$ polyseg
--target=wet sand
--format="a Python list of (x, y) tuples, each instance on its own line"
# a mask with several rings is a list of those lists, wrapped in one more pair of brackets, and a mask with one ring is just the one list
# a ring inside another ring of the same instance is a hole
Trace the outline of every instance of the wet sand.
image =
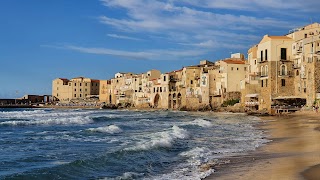
[(298, 112), (284, 116), (263, 117), (262, 119), (264, 122), (258, 127), (265, 130), (271, 136), (267, 137), (273, 141), (255, 151), (243, 156), (229, 158), (231, 163), (219, 165), (214, 165), (213, 168), (217, 171), (210, 176), (206, 178), (206, 180), (221, 179), (233, 180), (234, 179), (249, 180), (253, 179), (266, 180), (298, 180), (302, 179), (313, 180), (320, 180), (320, 113), (310, 112)]

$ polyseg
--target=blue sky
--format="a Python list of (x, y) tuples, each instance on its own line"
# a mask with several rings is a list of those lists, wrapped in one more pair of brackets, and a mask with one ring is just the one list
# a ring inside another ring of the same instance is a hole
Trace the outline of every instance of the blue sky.
[(131, 72), (138, 73), (145, 72), (151, 69), (158, 69), (163, 72), (179, 69), (184, 66), (198, 64), (199, 60), (206, 59), (213, 61), (229, 57), (231, 53), (241, 52), (246, 54), (248, 48), (252, 45), (257, 44), (264, 34), (277, 35), (283, 35), (293, 28), (320, 21), (319, 11), (320, 1), (310, 0), (291, 0), (289, 5), (283, 0), (271, 0), (267, 1), (253, 0), (113, 0), (1, 0), (0, 5), (0, 85), (0, 98), (7, 98), (20, 97), (26, 94), (51, 94), (51, 86), (52, 80), (58, 77), (70, 78), (81, 76), (98, 79), (111, 79), (116, 72)]

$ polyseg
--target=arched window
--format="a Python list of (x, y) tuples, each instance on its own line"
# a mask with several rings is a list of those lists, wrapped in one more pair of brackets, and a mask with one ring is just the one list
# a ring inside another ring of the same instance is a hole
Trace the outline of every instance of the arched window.
[(268, 76), (268, 66), (266, 64), (265, 69), (265, 76)]
[(299, 76), (299, 70), (296, 71), (296, 76)]
[(265, 72), (264, 74), (264, 66), (261, 66), (261, 76), (264, 76)]
[(281, 65), (281, 66), (280, 70), (281, 68), (280, 75), (287, 75), (287, 69), (286, 65)]

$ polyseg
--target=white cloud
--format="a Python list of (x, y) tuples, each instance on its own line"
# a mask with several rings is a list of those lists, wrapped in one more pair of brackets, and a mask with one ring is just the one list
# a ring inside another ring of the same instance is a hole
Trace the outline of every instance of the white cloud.
[(133, 40), (139, 41), (143, 40), (143, 39), (131, 37), (122, 35), (114, 34), (107, 34), (107, 36), (114, 38), (120, 39)]
[[(261, 37), (254, 34), (258, 31), (270, 28), (284, 29), (288, 30), (296, 26), (291, 22), (277, 17), (261, 16), (257, 17), (252, 15), (237, 14), (230, 11), (225, 11), (228, 13), (217, 13), (214, 8), (224, 8), (231, 9), (236, 8), (241, 9), (256, 8), (249, 5), (255, 5), (261, 1), (255, 1), (251, 4), (246, 0), (240, 0), (236, 3), (229, 0), (225, 1), (220, 0), (214, 1), (205, 0), (203, 1), (183, 0), (179, 1), (173, 0), (136, 0), (132, 1), (120, 0), (101, 0), (104, 6), (115, 9), (119, 8), (125, 10), (126, 14), (121, 17), (101, 16), (99, 18), (100, 22), (124, 32), (148, 34), (150, 36), (154, 35), (164, 37), (171, 43), (175, 43), (178, 45), (190, 45), (201, 48), (220, 48), (224, 47), (231, 48), (244, 47), (245, 44), (250, 45), (258, 42)], [(226, 44), (231, 41), (234, 44), (241, 44), (235, 45), (224, 46), (220, 44)], [(272, 6), (272, 2), (267, 5)], [(197, 8), (201, 6), (206, 8)]]
[(47, 47), (60, 48), (67, 49), (84, 53), (95, 54), (104, 55), (108, 55), (122, 57), (130, 59), (141, 60), (179, 60), (180, 58), (184, 59), (186, 58), (188, 59), (203, 55), (208, 52), (201, 50), (174, 50), (158, 49), (154, 49), (143, 51), (131, 51), (117, 50), (105, 48), (88, 47), (84, 47), (71, 45), (67, 45), (65, 46), (44, 46), (42, 47)]
[(275, 12), (281, 10), (285, 10), (290, 11), (288, 10), (303, 11), (313, 11), (317, 10), (320, 5), (320, 1), (310, 0), (303, 0), (305, 1), (297, 0), (292, 0), (288, 1), (282, 0), (269, 0), (265, 1), (259, 0), (236, 0), (238, 1), (230, 0), (171, 0), (171, 2), (173, 2), (192, 5), (192, 6), (196, 6), (205, 8), (224, 9), (238, 10), (247, 11), (259, 11), (264, 10), (271, 11)]

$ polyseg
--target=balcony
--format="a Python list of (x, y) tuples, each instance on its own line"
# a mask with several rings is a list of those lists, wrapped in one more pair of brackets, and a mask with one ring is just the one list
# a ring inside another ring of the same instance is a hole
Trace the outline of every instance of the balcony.
[(268, 74), (259, 72), (257, 73), (258, 77), (268, 77)]
[(269, 61), (267, 60), (266, 60), (263, 58), (264, 59), (258, 58), (257, 59), (258, 63), (264, 63)]
[(298, 54), (302, 53), (302, 46), (298, 46), (300, 47), (297, 47), (296, 52), (296, 54)]
[(281, 56), (277, 59), (279, 59), (279, 61), (284, 62), (291, 62), (292, 60), (291, 61), (290, 56), (286, 57), (287, 56)]
[(306, 79), (308, 77), (304, 74), (300, 74), (300, 78), (302, 79)]
[(295, 63), (294, 65), (293, 63), (293, 68), (296, 69), (297, 69), (301, 68), (301, 64), (299, 64)]
[(285, 72), (281, 71), (278, 71), (278, 76), (287, 77), (292, 77), (294, 75), (293, 72), (289, 71), (283, 71)]
[(175, 82), (179, 81), (179, 79), (175, 78), (170, 78), (169, 81), (171, 82)]

